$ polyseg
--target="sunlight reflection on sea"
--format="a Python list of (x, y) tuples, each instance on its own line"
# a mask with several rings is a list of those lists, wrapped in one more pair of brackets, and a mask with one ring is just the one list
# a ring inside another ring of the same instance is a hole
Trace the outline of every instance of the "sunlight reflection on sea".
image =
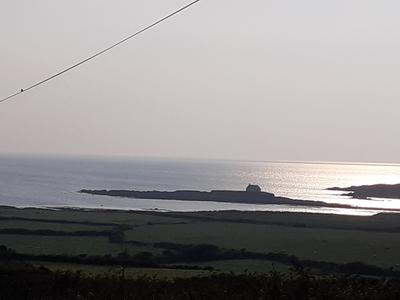
[[(400, 165), (354, 164), (314, 163), (219, 161), (211, 160), (135, 159), (46, 158), (10, 157), (2, 156), (0, 160), (0, 204), (18, 206), (75, 207), (129, 209), (157, 209), (163, 211), (184, 211), (234, 209), (243, 210), (282, 210), (350, 214), (370, 214), (381, 210), (393, 208), (400, 209), (400, 200), (392, 199), (384, 199), (362, 200), (341, 196), (342, 192), (329, 191), (325, 188), (337, 186), (341, 187), (381, 183), (400, 183)], [(258, 184), (266, 191), (272, 192), (277, 195), (295, 199), (314, 200), (380, 209), (372, 211), (301, 207), (295, 207), (204, 202), (173, 201), (133, 199), (94, 196), (77, 193), (79, 189), (117, 189), (162, 190), (170, 191), (180, 189), (203, 190), (207, 191), (215, 189), (243, 190), (248, 183)]]

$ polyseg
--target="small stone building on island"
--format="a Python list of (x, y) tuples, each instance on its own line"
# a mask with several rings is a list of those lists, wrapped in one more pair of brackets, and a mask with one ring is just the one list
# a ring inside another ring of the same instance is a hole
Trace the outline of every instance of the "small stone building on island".
[(255, 193), (254, 192), (258, 193), (262, 191), (261, 190), (260, 186), (256, 185), (249, 184), (246, 189), (246, 192), (251, 192)]

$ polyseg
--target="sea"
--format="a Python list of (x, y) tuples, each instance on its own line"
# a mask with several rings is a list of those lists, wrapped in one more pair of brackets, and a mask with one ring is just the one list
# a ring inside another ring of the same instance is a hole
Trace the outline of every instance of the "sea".
[[(214, 211), (218, 210), (269, 211), (287, 211), (355, 215), (371, 215), (391, 209), (400, 209), (400, 200), (392, 199), (381, 199), (361, 200), (343, 196), (343, 192), (329, 191), (329, 187), (342, 187), (382, 183), (392, 184), (400, 182), (400, 164), (375, 164), (304, 162), (266, 162), (211, 160), (172, 159), (152, 158), (108, 158), (0, 156), (0, 205), (20, 207), (38, 207), (52, 209), (58, 209), (64, 207), (90, 209), (151, 210), (160, 211)], [(303, 206), (242, 204), (209, 202), (137, 199), (82, 194), (77, 191), (84, 189), (122, 189), (170, 191), (179, 190), (244, 190), (249, 183), (258, 185), (265, 191), (271, 192), (276, 195), (296, 199), (311, 200), (353, 205), (352, 209), (336, 208), (315, 208)]]

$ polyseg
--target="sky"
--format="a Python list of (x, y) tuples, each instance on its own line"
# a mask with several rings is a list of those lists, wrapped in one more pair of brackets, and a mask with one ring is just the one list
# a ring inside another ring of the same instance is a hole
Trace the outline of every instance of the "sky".
[[(0, 154), (140, 156), (258, 160), (387, 162), (400, 163), (400, 142), (400, 20), (398, 16), (400, 2), (395, 0), (338, 0), (332, 1), (310, 0), (256, 0), (248, 1), (226, 0), (201, 0), (198, 4), (172, 19), (102, 56), (38, 88), (25, 93), (11, 101), (0, 104)], [(187, 3), (181, 0), (87, 0), (83, 1), (25, 0), (3, 0), (0, 12), (0, 98), (18, 91), (94, 53), (127, 36)]]

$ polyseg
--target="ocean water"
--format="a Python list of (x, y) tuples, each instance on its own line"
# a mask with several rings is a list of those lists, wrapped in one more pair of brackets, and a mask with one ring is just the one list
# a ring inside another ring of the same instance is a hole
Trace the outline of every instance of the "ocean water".
[[(341, 196), (341, 192), (327, 191), (327, 187), (387, 183), (400, 183), (400, 165), (312, 163), (268, 162), (255, 162), (196, 160), (158, 159), (139, 158), (133, 159), (56, 158), (0, 156), (0, 205), (8, 205), (20, 207), (71, 207), (128, 209), (172, 211), (222, 210), (230, 209), (245, 210), (278, 210), (367, 215), (376, 213), (389, 208), (400, 208), (400, 200), (387, 199), (359, 200)], [(289, 197), (295, 199), (316, 200), (334, 203), (349, 204), (353, 206), (375, 208), (374, 210), (356, 209), (342, 209), (240, 204), (205, 202), (153, 200), (120, 198), (80, 194), (76, 191), (84, 188), (91, 189), (116, 189), (161, 190), (170, 191), (180, 189), (187, 189), (208, 191), (216, 189), (242, 190), (250, 183), (260, 185), (264, 191), (272, 192), (279, 196)]]

